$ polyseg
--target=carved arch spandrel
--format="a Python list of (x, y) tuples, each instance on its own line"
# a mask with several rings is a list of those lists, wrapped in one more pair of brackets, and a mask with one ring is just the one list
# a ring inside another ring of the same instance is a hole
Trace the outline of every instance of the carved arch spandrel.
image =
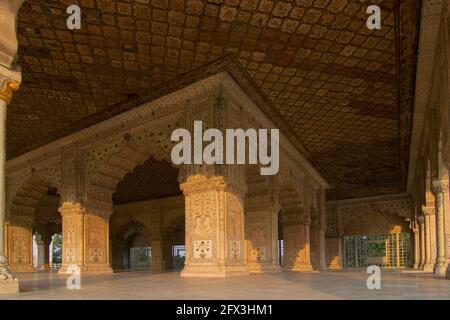
[(84, 201), (87, 208), (90, 212), (106, 216), (111, 216), (113, 208), (112, 196), (119, 182), (122, 181), (126, 174), (131, 172), (137, 167), (142, 164), (151, 157), (157, 160), (165, 160), (172, 163), (170, 156), (172, 148), (175, 144), (170, 138), (172, 131), (180, 126), (183, 115), (183, 111), (178, 111), (163, 117), (157, 121), (153, 121), (123, 132), (112, 137), (102, 139), (93, 146), (85, 150), (86, 156), (86, 173), (84, 193)]
[(397, 216), (399, 219), (404, 221), (412, 219), (411, 202), (410, 200), (399, 200), (393, 201), (374, 203), (355, 205), (349, 205), (337, 208), (337, 227), (338, 231), (342, 234), (346, 227), (349, 222), (355, 219), (359, 219), (365, 216), (369, 215), (378, 214), (386, 216)]
[(24, 180), (24, 181), (11, 196), (7, 212), (9, 219), (15, 216), (25, 216), (34, 217), (36, 208), (40, 200), (47, 194), (50, 189), (58, 190), (59, 184), (45, 176), (40, 174), (33, 173)]

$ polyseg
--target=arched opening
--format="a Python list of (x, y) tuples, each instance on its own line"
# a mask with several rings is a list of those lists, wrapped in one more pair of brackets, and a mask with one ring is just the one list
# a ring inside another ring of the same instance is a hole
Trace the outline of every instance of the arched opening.
[(127, 173), (118, 184), (112, 196), (113, 202), (113, 213), (110, 218), (110, 249), (111, 265), (114, 271), (147, 270), (154, 272), (160, 272), (182, 268), (183, 264), (184, 228), (184, 200), (179, 187), (178, 178), (179, 170), (166, 160), (160, 160), (150, 157), (140, 165), (136, 166), (132, 171)]
[(409, 221), (395, 214), (375, 211), (371, 211), (356, 217), (347, 222), (343, 227), (344, 263), (344, 268), (364, 268), (370, 265), (377, 265), (384, 268), (406, 268), (411, 266), (411, 242), (412, 236), (409, 227)]
[(112, 260), (112, 268), (116, 271), (121, 271), (133, 269), (150, 269), (151, 257), (151, 241), (150, 243), (151, 235), (144, 224), (131, 220), (120, 228), (118, 232), (111, 236)]
[[(57, 270), (60, 266), (61, 246), (62, 241), (61, 237), (54, 243), (54, 235), (61, 234), (62, 228), (62, 220), (59, 212), (60, 196), (56, 187), (54, 187), (45, 179), (37, 175), (33, 174), (17, 191), (11, 201), (8, 218), (7, 233), (7, 246), (9, 262), (11, 270), (21, 272)], [(55, 262), (52, 266), (52, 261)]]

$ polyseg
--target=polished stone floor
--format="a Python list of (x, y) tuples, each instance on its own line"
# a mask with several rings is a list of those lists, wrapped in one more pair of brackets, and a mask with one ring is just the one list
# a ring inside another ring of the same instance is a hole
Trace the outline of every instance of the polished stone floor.
[(310, 273), (289, 273), (255, 275), (222, 279), (181, 278), (178, 272), (155, 274), (144, 272), (130, 272), (107, 275), (83, 275), (81, 279), (81, 290), (67, 290), (66, 285), (67, 276), (50, 273), (16, 274), (20, 281), (21, 293), (17, 296), (0, 296), (0, 299), (205, 299), (341, 299), (450, 299), (450, 280), (437, 278), (433, 275), (411, 270), (401, 271), (382, 271), (382, 290), (368, 290), (366, 283), (368, 275), (362, 271), (326, 271)]

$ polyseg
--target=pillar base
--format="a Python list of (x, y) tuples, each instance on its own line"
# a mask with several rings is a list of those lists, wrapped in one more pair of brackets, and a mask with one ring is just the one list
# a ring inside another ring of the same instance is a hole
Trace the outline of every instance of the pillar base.
[(332, 270), (340, 270), (342, 269), (342, 265), (337, 263), (333, 263), (329, 265), (328, 265), (327, 269)]
[(293, 265), (295, 266), (283, 267), (284, 272), (285, 271), (303, 272), (313, 272), (314, 270), (312, 266), (310, 265)]
[[(19, 281), (20, 280), (11, 278), (12, 279), (1, 279), (0, 277), (0, 295), (15, 295), (19, 294)], [(0, 275), (1, 278), (3, 276), (1, 275)]]
[(246, 265), (230, 266), (206, 265), (201, 265), (195, 266), (185, 266), (180, 275), (182, 277), (223, 277), (236, 276), (249, 275), (249, 271)]
[(282, 272), (282, 268), (278, 265), (267, 265), (255, 263), (248, 263), (248, 269), (250, 273), (278, 273)]
[(10, 271), (9, 271), (7, 259), (5, 255), (0, 253), (0, 295), (11, 295), (18, 294), (19, 292), (19, 283), (18, 279), (14, 278)]
[(9, 268), (13, 273), (30, 273), (37, 272), (37, 270), (32, 266), (18, 266), (10, 265)]
[(422, 268), (423, 271), (426, 272), (431, 272), (431, 274), (434, 270), (434, 265), (430, 263), (428, 264), (424, 264)]
[(314, 266), (313, 269), (319, 271), (327, 270), (328, 268), (325, 266)]
[[(89, 266), (82, 268), (80, 268), (80, 273), (85, 274), (113, 274), (113, 269), (108, 265), (104, 265), (106, 266)], [(58, 274), (72, 274), (73, 272), (71, 268), (74, 265), (62, 265), (58, 271)]]
[(433, 271), (436, 275), (444, 277), (446, 275), (447, 267), (444, 258), (444, 261), (442, 261), (436, 262), (433, 268)]

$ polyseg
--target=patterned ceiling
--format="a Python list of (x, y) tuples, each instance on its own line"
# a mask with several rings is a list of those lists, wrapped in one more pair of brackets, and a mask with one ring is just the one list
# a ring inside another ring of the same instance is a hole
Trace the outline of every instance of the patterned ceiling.
[(113, 204), (120, 204), (145, 200), (152, 198), (159, 198), (181, 194), (178, 181), (178, 170), (165, 160), (159, 161), (151, 157), (142, 165), (137, 167), (131, 172), (125, 175), (124, 179), (118, 184), (116, 192), (113, 195)]
[[(369, 4), (379, 4), (382, 11), (382, 30), (368, 30), (365, 25), (368, 0), (307, 0), (285, 1), (249, 0), (124, 0), (120, 1), (102, 0), (26, 0), (19, 14), (19, 60), (23, 73), (23, 83), (8, 111), (7, 138), (7, 157), (11, 158), (43, 144), (102, 120), (146, 100), (153, 98), (174, 86), (196, 78), (196, 74), (224, 67), (231, 60), (240, 64), (236, 69), (258, 87), (265, 100), (282, 119), (278, 122), (306, 154), (333, 186), (327, 193), (328, 199), (340, 199), (402, 192), (405, 183), (414, 88), (420, 4), (418, 0), (371, 0)], [(82, 11), (82, 30), (70, 31), (66, 28), (66, 6), (78, 2)], [(232, 59), (214, 60), (231, 53)]]

